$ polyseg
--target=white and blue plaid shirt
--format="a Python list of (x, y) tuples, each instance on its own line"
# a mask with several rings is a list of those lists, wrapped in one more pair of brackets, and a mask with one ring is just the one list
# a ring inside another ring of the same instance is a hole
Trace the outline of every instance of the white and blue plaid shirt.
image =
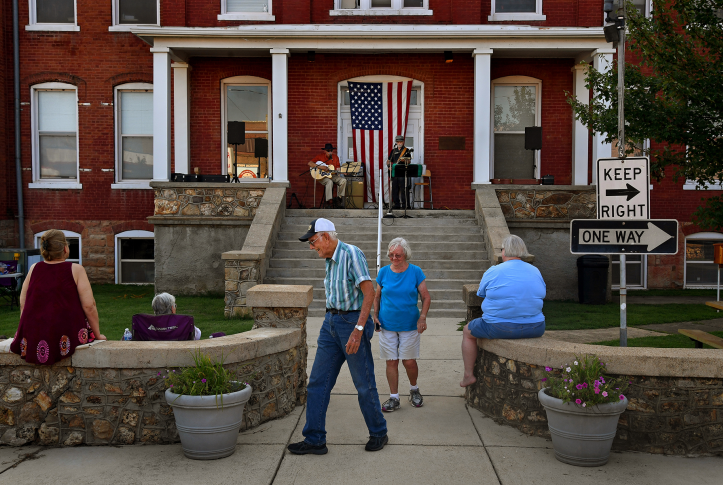
[(361, 309), (364, 295), (359, 286), (362, 282), (371, 280), (365, 255), (358, 247), (338, 241), (337, 247), (332, 257), (326, 259), (326, 275), (324, 281), (326, 296), (326, 308), (346, 311), (357, 311)]

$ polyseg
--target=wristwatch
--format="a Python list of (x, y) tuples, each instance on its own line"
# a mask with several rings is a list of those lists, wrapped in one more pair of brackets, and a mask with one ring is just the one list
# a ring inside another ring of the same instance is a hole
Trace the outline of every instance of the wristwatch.
[(355, 329), (363, 332), (364, 330), (364, 326), (358, 325), (357, 326), (356, 324)]

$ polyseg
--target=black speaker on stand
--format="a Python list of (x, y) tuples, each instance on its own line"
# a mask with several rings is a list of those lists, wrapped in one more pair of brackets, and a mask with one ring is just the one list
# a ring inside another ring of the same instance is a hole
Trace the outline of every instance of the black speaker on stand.
[[(542, 147), (542, 127), (532, 126), (534, 127), (525, 127), (525, 150), (540, 150)], [(532, 178), (536, 178), (536, 166), (533, 162), (533, 171)]]
[(237, 144), (245, 144), (245, 122), (233, 121), (229, 121), (227, 129), (227, 143), (234, 145), (234, 149), (233, 176), (231, 180), (232, 183), (239, 183), (237, 171)]
[(255, 138), (255, 145), (254, 156), (258, 159), (257, 174), (257, 178), (260, 178), (260, 158), (268, 158), (268, 139), (260, 138)]

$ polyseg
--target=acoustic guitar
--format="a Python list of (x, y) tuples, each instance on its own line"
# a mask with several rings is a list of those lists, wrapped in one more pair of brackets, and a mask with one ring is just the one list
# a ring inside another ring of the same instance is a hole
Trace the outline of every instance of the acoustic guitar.
[(338, 173), (338, 171), (334, 169), (334, 165), (327, 165), (328, 169), (324, 169), (320, 167), (310, 169), (311, 174), (314, 179), (319, 180), (325, 178), (331, 178), (333, 175)]

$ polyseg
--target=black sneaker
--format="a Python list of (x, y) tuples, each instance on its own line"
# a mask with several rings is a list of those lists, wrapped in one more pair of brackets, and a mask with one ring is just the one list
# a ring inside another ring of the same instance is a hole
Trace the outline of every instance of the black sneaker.
[(400, 403), (399, 399), (398, 399), (391, 397), (389, 399), (382, 404), (381, 408), (383, 412), (392, 412), (400, 408)]
[(383, 437), (371, 437), (365, 447), (365, 451), (381, 451), (388, 442), (388, 436), (384, 435)]
[(321, 455), (326, 454), (328, 451), (326, 444), (318, 445), (312, 445), (304, 441), (299, 442), (291, 444), (287, 447), (288, 451), (293, 454), (300, 455), (310, 454)]

